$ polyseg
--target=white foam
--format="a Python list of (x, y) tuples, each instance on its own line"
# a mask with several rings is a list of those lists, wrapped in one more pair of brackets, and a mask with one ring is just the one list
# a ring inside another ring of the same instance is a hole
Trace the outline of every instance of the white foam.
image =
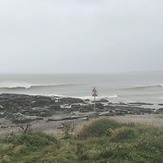
[[(118, 95), (113, 95), (109, 96), (97, 96), (96, 98), (97, 100), (104, 99), (108, 99), (108, 100), (112, 98), (118, 98)], [(76, 96), (76, 98), (80, 98), (86, 100), (84, 99), (94, 100), (94, 97), (92, 96)], [(75, 98), (74, 95), (73, 97)]]
[(29, 89), (33, 87), (45, 87), (60, 86), (66, 86), (75, 85), (73, 84), (67, 84), (63, 83), (57, 84), (36, 84), (26, 83), (20, 82), (22, 83), (18, 82), (1, 82), (0, 84), (0, 88), (13, 89), (20, 88)]
[(118, 98), (118, 95), (111, 95), (113, 96), (109, 96), (109, 98)]
[(0, 88), (8, 88), (9, 89), (21, 87), (27, 89), (29, 89), (31, 86), (31, 84), (27, 83), (11, 82), (3, 82), (5, 83), (0, 83)]

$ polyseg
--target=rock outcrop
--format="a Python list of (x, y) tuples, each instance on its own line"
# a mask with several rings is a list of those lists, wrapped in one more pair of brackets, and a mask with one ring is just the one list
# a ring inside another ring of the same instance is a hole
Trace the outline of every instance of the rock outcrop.
[[(147, 108), (142, 107), (142, 105), (149, 105), (145, 103), (132, 103), (128, 104), (122, 103), (110, 103), (108, 100), (104, 99), (99, 100), (95, 103), (94, 103), (89, 100), (83, 100), (79, 98), (62, 97), (54, 96), (42, 96), (36, 95), (36, 96), (20, 94), (0, 94), (0, 118), (5, 118), (10, 120), (14, 123), (27, 123), (32, 121), (41, 120), (45, 117), (50, 117), (60, 115), (64, 115), (64, 117), (69, 117), (66, 119), (73, 119), (70, 115), (74, 112), (84, 113), (86, 114), (90, 112), (93, 112), (100, 116), (105, 116), (103, 115), (111, 116), (116, 115), (135, 114), (139, 115), (144, 114), (163, 114), (163, 109), (161, 108), (156, 111), (155, 109)], [(75, 118), (81, 118), (77, 116), (76, 116)]]

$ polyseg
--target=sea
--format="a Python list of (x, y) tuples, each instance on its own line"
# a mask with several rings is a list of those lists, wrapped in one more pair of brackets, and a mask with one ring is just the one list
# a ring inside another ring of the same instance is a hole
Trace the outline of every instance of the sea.
[(125, 102), (123, 103), (134, 102), (159, 103), (163, 103), (163, 72), (129, 72), (127, 73), (121, 73), (99, 74), (0, 74), (0, 93), (14, 93), (18, 94), (41, 95), (51, 96), (74, 97), (79, 97), (85, 99), (93, 99), (92, 95), (92, 91), (94, 86), (98, 92), (98, 98), (105, 98), (112, 102)]

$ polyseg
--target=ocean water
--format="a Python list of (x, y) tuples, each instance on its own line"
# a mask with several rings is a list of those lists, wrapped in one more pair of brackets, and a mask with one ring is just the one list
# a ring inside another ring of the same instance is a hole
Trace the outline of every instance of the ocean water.
[(98, 92), (98, 98), (106, 98), (113, 102), (142, 102), (159, 103), (163, 103), (163, 72), (136, 72), (134, 73), (128, 73), (106, 74), (0, 74), (0, 93), (13, 93), (28, 94), (37, 95), (35, 94), (44, 95), (54, 95), (87, 98), (92, 99), (92, 90), (95, 85)]

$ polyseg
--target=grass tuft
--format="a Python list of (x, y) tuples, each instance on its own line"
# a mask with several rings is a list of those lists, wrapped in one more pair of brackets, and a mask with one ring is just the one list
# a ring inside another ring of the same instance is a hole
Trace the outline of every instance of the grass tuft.
[(122, 127), (114, 130), (114, 131), (112, 135), (112, 140), (120, 142), (125, 141), (131, 140), (135, 139), (139, 137), (139, 133), (138, 130), (137, 132), (135, 128), (131, 128), (124, 126)]
[(113, 120), (104, 118), (102, 118), (97, 120), (92, 121), (89, 125), (86, 126), (77, 134), (79, 139), (85, 139), (91, 137), (99, 137), (104, 136), (110, 133), (107, 132), (112, 132), (113, 129), (117, 128), (122, 126), (123, 125)]
[(15, 143), (18, 144), (26, 144), (28, 146), (40, 146), (49, 145), (57, 142), (57, 140), (55, 138), (48, 135), (39, 135), (31, 134), (33, 135), (26, 134), (22, 134), (24, 135), (17, 136), (15, 139)]

